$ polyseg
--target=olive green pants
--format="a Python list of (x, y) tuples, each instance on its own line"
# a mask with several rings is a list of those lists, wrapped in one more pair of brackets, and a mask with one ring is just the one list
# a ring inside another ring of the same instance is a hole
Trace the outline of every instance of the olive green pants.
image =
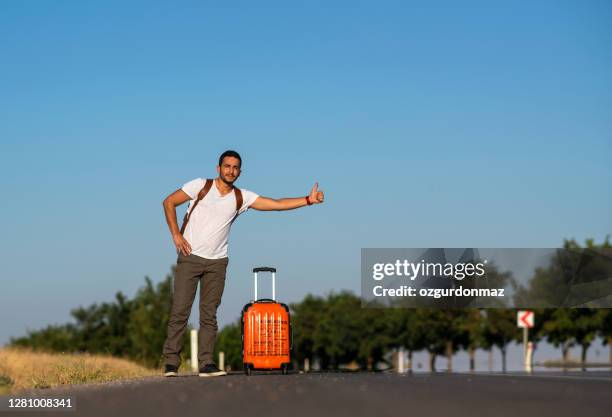
[(167, 331), (167, 337), (164, 345), (163, 352), (166, 364), (180, 366), (180, 356), (183, 346), (183, 338), (194, 300), (198, 284), (200, 284), (199, 319), (200, 326), (198, 336), (198, 361), (200, 367), (214, 363), (213, 354), (217, 331), (217, 324), (216, 313), (221, 300), (224, 289), (228, 258), (216, 259), (208, 259), (192, 254), (187, 256), (180, 254), (178, 258), (174, 277), (172, 306)]

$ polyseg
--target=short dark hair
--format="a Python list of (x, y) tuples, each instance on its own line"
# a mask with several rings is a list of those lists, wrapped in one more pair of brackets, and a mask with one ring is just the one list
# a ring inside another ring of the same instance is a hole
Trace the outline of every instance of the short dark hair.
[(228, 150), (224, 152), (223, 152), (219, 158), (219, 166), (221, 166), (224, 158), (227, 157), (232, 157), (237, 158), (240, 162), (240, 167), (242, 163), (242, 160), (240, 156), (236, 151), (232, 150)]

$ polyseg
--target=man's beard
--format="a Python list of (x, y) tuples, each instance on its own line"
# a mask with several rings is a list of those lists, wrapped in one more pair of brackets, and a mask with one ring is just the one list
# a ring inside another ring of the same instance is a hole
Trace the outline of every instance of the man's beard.
[(237, 179), (237, 177), (233, 177), (233, 179), (229, 180), (224, 176), (220, 176), (222, 181), (228, 185), (232, 186), (233, 184)]

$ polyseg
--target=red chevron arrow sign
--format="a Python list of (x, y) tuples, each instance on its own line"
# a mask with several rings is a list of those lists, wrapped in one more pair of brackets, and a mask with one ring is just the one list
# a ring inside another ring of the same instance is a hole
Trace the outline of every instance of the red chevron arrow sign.
[(533, 311), (527, 310), (521, 310), (517, 312), (517, 326), (520, 328), (533, 328), (534, 326), (534, 315)]

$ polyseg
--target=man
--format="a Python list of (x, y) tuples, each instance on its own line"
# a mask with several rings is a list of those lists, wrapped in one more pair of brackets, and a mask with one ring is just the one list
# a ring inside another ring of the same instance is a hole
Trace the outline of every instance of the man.
[[(217, 368), (213, 359), (213, 353), (217, 330), (216, 312), (223, 294), (228, 258), (227, 254), (228, 238), (230, 228), (237, 216), (250, 208), (263, 211), (276, 210), (288, 210), (323, 202), (324, 195), (316, 182), (309, 195), (305, 197), (274, 199), (260, 196), (250, 191), (234, 187), (234, 183), (240, 175), (242, 159), (237, 152), (229, 150), (220, 155), (217, 169), (218, 177), (213, 180), (194, 179), (167, 197), (163, 203), (165, 215), (178, 255), (177, 265), (174, 278), (174, 288), (171, 312), (163, 351), (165, 362), (165, 376), (177, 376), (184, 333), (195, 296), (198, 283), (200, 281), (200, 328), (198, 336), (198, 350), (199, 376), (205, 377), (227, 375), (224, 371)], [(176, 206), (191, 201), (180, 231), (176, 217)]]

